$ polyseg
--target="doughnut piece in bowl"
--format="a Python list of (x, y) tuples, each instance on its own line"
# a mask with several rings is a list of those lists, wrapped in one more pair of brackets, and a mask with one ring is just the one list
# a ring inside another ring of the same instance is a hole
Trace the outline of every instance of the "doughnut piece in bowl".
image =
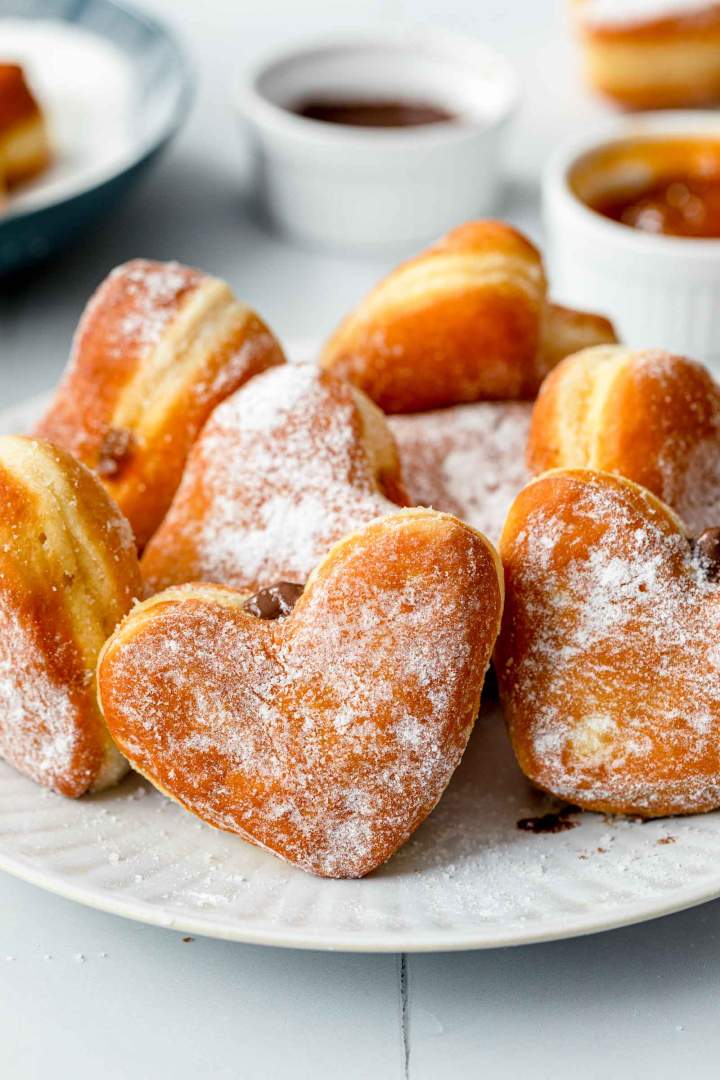
[(38, 103), (31, 91), (22, 67), (18, 64), (0, 62), (0, 194), (41, 174), (50, 164), (52, 153), (45, 119)]

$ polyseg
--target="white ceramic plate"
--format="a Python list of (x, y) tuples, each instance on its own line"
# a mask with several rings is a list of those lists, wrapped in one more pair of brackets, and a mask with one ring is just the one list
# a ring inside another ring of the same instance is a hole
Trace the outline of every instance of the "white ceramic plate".
[[(73, 801), (48, 793), (0, 762), (0, 867), (39, 886), (99, 909), (153, 924), (231, 940), (303, 948), (369, 951), (438, 951), (492, 947), (570, 937), (637, 922), (692, 906), (720, 895), (720, 813), (648, 823), (578, 813), (568, 819), (574, 827), (556, 834), (534, 834), (517, 828), (520, 819), (545, 813), (553, 807), (529, 787), (514, 763), (498, 708), (491, 704), (483, 709), (464, 761), (436, 810), (400, 853), (369, 879), (346, 882), (321, 880), (293, 868), (237, 838), (210, 829), (133, 775), (108, 793)], [(43, 404), (37, 399), (0, 416), (0, 431), (25, 431)]]

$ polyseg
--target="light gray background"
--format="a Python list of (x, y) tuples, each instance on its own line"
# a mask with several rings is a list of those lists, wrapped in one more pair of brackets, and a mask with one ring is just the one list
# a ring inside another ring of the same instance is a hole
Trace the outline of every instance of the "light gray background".
[[(0, 874), (0, 1078), (9, 1080), (172, 1077), (176, 1080), (247, 1078), (422, 1080), (449, 1077), (618, 1078), (717, 1077), (719, 1073), (720, 903), (637, 927), (571, 942), (486, 953), (402, 958), (327, 955), (238, 946), (153, 929), (84, 909)], [(242, 200), (243, 153), (229, 95), (234, 81), (257, 52), (321, 31), (411, 21), (473, 32), (513, 58), (524, 84), (525, 99), (508, 144), (509, 189), (502, 214), (539, 236), (536, 182), (545, 157), (558, 140), (607, 114), (582, 92), (561, 0), (153, 0), (152, 6), (177, 25), (194, 58), (200, 77), (199, 99), (188, 127), (160, 168), (108, 224), (89, 236), (66, 258), (11, 289), (0, 285), (0, 408), (52, 385), (65, 361), (71, 334), (88, 293), (113, 265), (135, 255), (181, 259), (228, 278), (240, 296), (257, 307), (284, 339), (323, 335), (394, 260), (338, 259), (290, 247), (257, 225)]]

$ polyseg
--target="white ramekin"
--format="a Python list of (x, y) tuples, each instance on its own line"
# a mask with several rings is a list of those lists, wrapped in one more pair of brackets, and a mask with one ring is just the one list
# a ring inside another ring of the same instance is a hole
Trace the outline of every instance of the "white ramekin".
[[(409, 247), (434, 237), (463, 220), (490, 212), (497, 203), (500, 175), (500, 138), (519, 96), (515, 74), (503, 58), (476, 41), (433, 32), (413, 31), (339, 41), (324, 41), (289, 50), (261, 64), (241, 83), (238, 105), (253, 137), (258, 192), (269, 217), (279, 228), (301, 241), (332, 248), (363, 250)], [(307, 97), (421, 99), (459, 114), (463, 121), (410, 128), (364, 129), (320, 122), (300, 117), (288, 109)]]
[(682, 238), (644, 233), (608, 219), (588, 208), (572, 191), (568, 180), (576, 163), (610, 143), (649, 136), (720, 136), (720, 114), (707, 112), (658, 112), (622, 120), (594, 135), (586, 136), (560, 149), (546, 166), (543, 183), (543, 209), (553, 296), (565, 304), (602, 312), (612, 319), (623, 341), (634, 347), (658, 347), (689, 355), (717, 368), (720, 364), (720, 240)]

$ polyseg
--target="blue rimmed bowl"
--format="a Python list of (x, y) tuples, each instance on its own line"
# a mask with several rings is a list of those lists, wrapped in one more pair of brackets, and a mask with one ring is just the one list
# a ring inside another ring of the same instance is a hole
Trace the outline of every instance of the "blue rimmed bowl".
[(55, 253), (110, 211), (158, 158), (185, 121), (193, 95), (193, 77), (186, 56), (173, 35), (153, 17), (116, 0), (3, 0), (0, 18), (0, 44), (4, 18), (58, 21), (94, 34), (119, 50), (130, 66), (133, 90), (130, 108), (134, 136), (125, 153), (101, 171), (64, 184), (60, 193), (49, 183), (46, 194), (41, 181), (33, 192), (32, 201), (19, 197), (15, 208), (12, 202), (0, 219), (0, 276), (13, 273)]

